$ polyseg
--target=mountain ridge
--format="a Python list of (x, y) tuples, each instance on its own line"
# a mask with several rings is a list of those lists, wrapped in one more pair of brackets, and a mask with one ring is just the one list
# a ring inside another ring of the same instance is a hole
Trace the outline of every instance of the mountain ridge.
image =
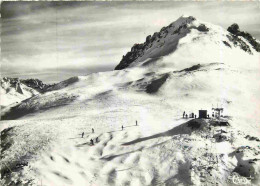
[[(177, 42), (176, 47), (178, 47), (178, 41), (182, 38), (189, 34), (192, 29), (195, 29), (201, 32), (208, 33), (211, 28), (205, 23), (196, 19), (195, 17), (191, 16), (183, 16), (178, 19), (167, 26), (162, 28), (159, 32), (155, 32), (151, 37), (151, 35), (147, 36), (145, 42), (140, 44), (134, 44), (130, 51), (125, 54), (122, 58), (119, 64), (115, 68), (115, 70), (119, 70), (124, 69), (130, 66), (134, 62), (143, 57), (149, 50), (151, 48), (155, 45), (162, 39), (166, 37), (171, 38), (167, 35), (180, 35), (185, 34), (181, 37), (176, 37), (175, 42)], [(260, 43), (247, 32), (240, 31), (237, 24), (234, 24), (227, 28), (228, 33), (226, 35), (226, 40), (227, 41), (223, 40), (224, 45), (231, 48), (232, 46), (228, 42), (233, 43), (234, 46), (238, 46), (244, 51), (252, 55), (252, 50), (244, 40), (239, 37), (241, 37), (247, 40), (258, 53), (260, 50)], [(163, 46), (167, 40), (164, 40), (162, 44), (159, 45), (159, 47)], [(164, 56), (175, 51), (171, 51), (166, 54), (163, 54), (159, 56)], [(198, 24), (194, 23), (194, 22), (198, 21)]]

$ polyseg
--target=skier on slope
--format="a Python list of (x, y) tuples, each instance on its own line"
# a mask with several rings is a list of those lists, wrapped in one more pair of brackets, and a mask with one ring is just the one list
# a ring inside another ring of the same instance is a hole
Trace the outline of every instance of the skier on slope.
[(90, 141), (91, 146), (92, 145), (94, 145), (94, 142), (92, 138)]
[(84, 136), (84, 131), (82, 134), (82, 139)]

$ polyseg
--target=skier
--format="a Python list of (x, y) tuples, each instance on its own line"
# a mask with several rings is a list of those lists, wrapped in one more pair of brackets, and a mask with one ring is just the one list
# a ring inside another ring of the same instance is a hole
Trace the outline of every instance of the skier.
[(123, 126), (122, 124), (122, 131), (124, 127)]
[(195, 115), (195, 120), (197, 117), (195, 113)]
[(186, 118), (187, 120), (188, 116), (186, 113)]
[(84, 136), (84, 131), (82, 134), (82, 139)]
[(94, 142), (92, 138), (90, 141), (91, 146), (92, 145), (94, 145)]
[(185, 110), (183, 113), (183, 119), (185, 115)]
[(98, 143), (98, 136), (96, 139), (96, 143)]
[(137, 123), (137, 119), (136, 122), (136, 127), (138, 124)]
[(92, 127), (92, 133), (94, 133), (94, 129)]

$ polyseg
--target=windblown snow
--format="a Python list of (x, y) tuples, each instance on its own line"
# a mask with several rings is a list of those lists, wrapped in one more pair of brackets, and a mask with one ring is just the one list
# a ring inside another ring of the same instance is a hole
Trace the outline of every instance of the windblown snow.
[[(181, 17), (159, 33), (160, 37), (148, 42), (139, 50), (133, 54), (122, 62), (122, 70), (94, 73), (86, 76), (74, 77), (51, 87), (47, 92), (38, 94), (15, 105), (6, 106), (6, 112), (2, 112), (1, 131), (1, 185), (45, 185), (56, 186), (67, 185), (71, 186), (94, 185), (168, 185), (235, 185), (234, 180), (253, 185), (259, 185), (260, 163), (260, 130), (259, 126), (260, 122), (259, 53), (250, 45), (246, 39), (239, 37), (243, 42), (232, 42), (227, 36), (234, 37), (229, 32), (218, 26), (203, 22), (191, 17)], [(183, 111), (197, 114), (200, 109), (207, 110), (210, 115), (208, 119), (183, 118)], [(224, 115), (220, 121), (211, 117), (211, 108), (220, 105), (224, 108)], [(244, 43), (250, 48), (243, 49)], [(93, 138), (94, 145), (90, 144)]]

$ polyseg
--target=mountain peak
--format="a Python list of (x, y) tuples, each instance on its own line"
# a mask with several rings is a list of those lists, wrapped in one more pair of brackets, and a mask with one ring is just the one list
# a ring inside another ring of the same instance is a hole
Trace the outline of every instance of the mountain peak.
[[(194, 51), (190, 55), (193, 59), (199, 52), (204, 50), (203, 55), (205, 55), (198, 60), (204, 61), (213, 60), (210, 62), (216, 61), (223, 62), (221, 58), (217, 54), (220, 49), (224, 48), (228, 56), (232, 55), (232, 53), (241, 53), (245, 52), (250, 55), (254, 55), (254, 50), (258, 52), (260, 51), (260, 47), (256, 40), (249, 34), (245, 32), (241, 32), (237, 23), (230, 27), (227, 32), (224, 28), (219, 26), (197, 20), (195, 17), (183, 15), (169, 25), (163, 28), (158, 32), (156, 32), (152, 35), (147, 36), (145, 42), (140, 44), (134, 44), (130, 51), (127, 54), (123, 56), (121, 61), (115, 68), (115, 70), (119, 70), (135, 66), (138, 66), (150, 63), (150, 61), (157, 61), (163, 57), (167, 57), (177, 52), (177, 53), (181, 50), (183, 54), (175, 54), (177, 55), (185, 57), (190, 54), (185, 51)], [(237, 49), (241, 49), (244, 51), (237, 51)], [(215, 55), (215, 59), (210, 57)], [(187, 66), (193, 65), (195, 64), (187, 64)], [(169, 65), (174, 66), (174, 63)], [(184, 66), (179, 67), (184, 69)]]
[(130, 49), (132, 50), (125, 55), (124, 55), (122, 59), (118, 65), (116, 66), (115, 70), (118, 70), (123, 69), (129, 66), (133, 61), (142, 56), (145, 52), (146, 51), (156, 46), (164, 39), (162, 38), (166, 38), (168, 34), (175, 35), (173, 34), (178, 35), (182, 33), (186, 33), (189, 32), (187, 28), (189, 27), (187, 25), (192, 23), (192, 22), (196, 20), (195, 18), (191, 16), (187, 16), (183, 15), (175, 21), (173, 22), (169, 25), (161, 29), (160, 32), (155, 32), (152, 36), (150, 35), (146, 37), (146, 41), (144, 43), (140, 44), (134, 44), (134, 46)]

